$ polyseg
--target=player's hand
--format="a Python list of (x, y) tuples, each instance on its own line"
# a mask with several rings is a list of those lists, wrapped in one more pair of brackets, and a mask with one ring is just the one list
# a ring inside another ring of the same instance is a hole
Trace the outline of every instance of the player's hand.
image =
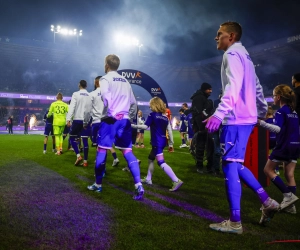
[(222, 121), (217, 118), (213, 116), (212, 116), (207, 119), (203, 121), (203, 123), (207, 123), (206, 126), (207, 129), (209, 133), (212, 133), (218, 130), (220, 126)]
[(69, 120), (67, 123), (67, 127), (71, 127), (71, 122)]

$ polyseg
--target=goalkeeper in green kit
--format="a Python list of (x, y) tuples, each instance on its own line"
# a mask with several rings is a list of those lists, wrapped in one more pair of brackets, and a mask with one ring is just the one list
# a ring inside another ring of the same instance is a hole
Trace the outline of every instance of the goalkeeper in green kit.
[(53, 116), (53, 130), (55, 138), (56, 152), (57, 156), (58, 155), (62, 154), (63, 134), (64, 129), (66, 124), (66, 117), (68, 110), (68, 105), (62, 101), (63, 97), (61, 93), (59, 92), (56, 97), (57, 101), (53, 102), (50, 106), (49, 111), (47, 117), (54, 115)]

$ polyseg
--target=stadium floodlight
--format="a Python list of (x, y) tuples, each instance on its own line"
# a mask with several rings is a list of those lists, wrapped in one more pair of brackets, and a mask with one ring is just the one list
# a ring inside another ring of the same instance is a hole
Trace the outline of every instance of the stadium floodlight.
[(55, 34), (59, 33), (63, 35), (74, 36), (76, 36), (77, 38), (77, 47), (78, 45), (78, 37), (80, 36), (82, 36), (82, 30), (80, 30), (78, 34), (77, 29), (73, 29), (63, 28), (60, 26), (59, 25), (55, 27), (54, 25), (49, 26), (51, 27), (51, 32), (53, 32), (54, 36), (54, 44), (55, 42)]
[(118, 47), (131, 46), (137, 46), (139, 50), (139, 57), (140, 55), (141, 47), (143, 46), (136, 37), (128, 36), (130, 35), (125, 35), (121, 33), (116, 33), (114, 37), (115, 42)]

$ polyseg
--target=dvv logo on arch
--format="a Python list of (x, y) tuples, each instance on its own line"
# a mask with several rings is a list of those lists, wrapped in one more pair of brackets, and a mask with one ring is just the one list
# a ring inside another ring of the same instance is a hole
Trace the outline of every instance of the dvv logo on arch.
[(136, 72), (128, 72), (124, 71), (126, 72), (122, 72), (122, 76), (126, 78), (136, 79), (138, 78), (142, 78), (141, 74), (142, 73), (138, 71)]

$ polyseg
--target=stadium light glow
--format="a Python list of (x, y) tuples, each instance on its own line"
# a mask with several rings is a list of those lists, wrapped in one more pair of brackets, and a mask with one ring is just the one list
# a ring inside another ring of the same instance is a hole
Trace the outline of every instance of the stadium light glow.
[(51, 28), (51, 32), (53, 32), (54, 36), (54, 44), (55, 42), (55, 34), (59, 33), (59, 34), (71, 36), (76, 36), (77, 38), (77, 47), (78, 45), (79, 36), (82, 36), (83, 31), (81, 29), (78, 34), (77, 31), (77, 29), (73, 29), (63, 28), (59, 25), (55, 27), (56, 26), (52, 25), (49, 27)]
[(139, 43), (141, 42), (135, 37), (129, 36), (130, 35), (125, 35), (121, 33), (116, 33), (114, 37), (115, 42), (118, 47), (131, 46), (137, 46), (139, 50), (139, 55), (140, 57), (141, 47), (144, 45)]

